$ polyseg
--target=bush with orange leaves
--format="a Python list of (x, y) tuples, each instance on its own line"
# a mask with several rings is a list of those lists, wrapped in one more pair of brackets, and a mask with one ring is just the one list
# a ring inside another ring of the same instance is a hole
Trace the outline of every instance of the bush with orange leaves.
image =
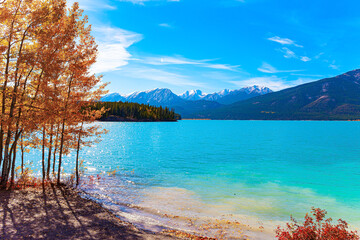
[(293, 218), (291, 218), (291, 222), (287, 224), (285, 229), (278, 227), (276, 231), (276, 235), (277, 239), (282, 240), (358, 240), (360, 239), (356, 232), (349, 230), (347, 222), (339, 219), (337, 224), (333, 226), (331, 218), (325, 219), (327, 212), (318, 208), (312, 208), (311, 215), (306, 214), (304, 223), (300, 224)]

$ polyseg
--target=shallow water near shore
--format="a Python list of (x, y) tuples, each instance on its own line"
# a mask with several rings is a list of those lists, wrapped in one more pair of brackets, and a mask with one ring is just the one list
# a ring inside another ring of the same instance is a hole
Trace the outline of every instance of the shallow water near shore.
[[(83, 186), (85, 191), (127, 220), (131, 221), (144, 228), (159, 231), (168, 226), (214, 236), (225, 234), (229, 237), (240, 237), (247, 234), (254, 239), (274, 238), (273, 229), (278, 225), (289, 220), (291, 214), (300, 220), (313, 206), (326, 209), (333, 219), (343, 218), (349, 222), (352, 228), (360, 229), (360, 122), (275, 121), (182, 121), (171, 123), (99, 123), (110, 132), (105, 135), (102, 142), (90, 148), (85, 148), (81, 154), (87, 167), (87, 176), (101, 174), (101, 180)], [(65, 171), (69, 171), (73, 166), (74, 156), (68, 156), (65, 160)], [(107, 174), (110, 170), (117, 170), (114, 176)], [(37, 157), (36, 152), (31, 152), (31, 158)]]

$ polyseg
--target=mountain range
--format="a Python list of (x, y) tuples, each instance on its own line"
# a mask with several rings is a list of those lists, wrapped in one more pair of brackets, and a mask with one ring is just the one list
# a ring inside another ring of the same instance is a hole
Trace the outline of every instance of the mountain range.
[(224, 90), (220, 92), (209, 94), (205, 94), (199, 90), (188, 91), (180, 95), (176, 95), (168, 89), (157, 89), (144, 92), (133, 93), (127, 96), (122, 96), (119, 94), (111, 94), (104, 96), (103, 101), (125, 101), (143, 103), (158, 106), (164, 106), (172, 108), (184, 118), (215, 119), (250, 120), (360, 120), (360, 68), (331, 78), (327, 78), (290, 88), (275, 92), (272, 92), (269, 88), (256, 86), (243, 88), (238, 90)]
[(298, 86), (256, 97), (217, 108), (210, 111), (204, 111), (195, 116), (201, 118), (247, 120), (251, 119), (258, 120), (360, 120), (360, 68), (346, 73), (332, 78), (327, 78)]
[(112, 93), (106, 95), (100, 100), (104, 102), (131, 102), (156, 106), (160, 106), (172, 108), (184, 118), (191, 118), (203, 111), (216, 109), (228, 104), (230, 104), (272, 92), (268, 87), (253, 86), (235, 90), (230, 90), (226, 89), (217, 93), (207, 94), (204, 93), (200, 90), (191, 90), (179, 95), (174, 94), (170, 89), (163, 88), (140, 92), (135, 92), (125, 96), (118, 93)]

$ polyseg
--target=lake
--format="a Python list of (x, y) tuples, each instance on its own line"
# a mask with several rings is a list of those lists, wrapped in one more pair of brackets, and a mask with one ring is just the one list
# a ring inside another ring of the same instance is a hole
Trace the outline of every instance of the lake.
[[(99, 123), (109, 131), (100, 144), (84, 149), (81, 154), (87, 166), (87, 176), (101, 174), (101, 180), (83, 186), (84, 190), (94, 198), (102, 202), (124, 219), (130, 221), (143, 228), (159, 231), (165, 226), (194, 231), (208, 235), (225, 234), (228, 238), (245, 234), (257, 239), (273, 238), (273, 228), (289, 220), (291, 214), (301, 220), (312, 206), (326, 209), (333, 219), (343, 218), (349, 222), (352, 228), (360, 229), (360, 122), (292, 121), (192, 121), (188, 120), (174, 123)], [(69, 156), (66, 164), (73, 160), (75, 156)], [(116, 169), (113, 175), (107, 173)]]

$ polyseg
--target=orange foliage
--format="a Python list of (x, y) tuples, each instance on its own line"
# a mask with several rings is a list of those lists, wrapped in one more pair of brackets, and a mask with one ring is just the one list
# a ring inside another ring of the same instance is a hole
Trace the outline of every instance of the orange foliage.
[[(60, 175), (63, 155), (73, 150), (79, 151), (82, 146), (87, 146), (98, 141), (100, 136), (105, 132), (95, 125), (87, 124), (94, 122), (105, 110), (91, 110), (91, 105), (98, 100), (105, 92), (105, 85), (100, 83), (101, 77), (96, 76), (90, 72), (91, 65), (95, 63), (97, 54), (97, 46), (94, 39), (91, 35), (91, 26), (76, 2), (71, 8), (66, 8), (66, 0), (7, 0), (0, 5), (0, 51), (1, 55), (0, 68), (0, 150), (1, 186), (5, 188), (11, 175), (10, 183), (14, 182), (16, 153), (20, 140), (23, 154), (23, 142), (28, 147), (38, 148), (42, 150), (43, 181), (49, 178), (51, 165), (55, 174), (55, 161), (58, 163), (57, 180), (60, 184)], [(83, 140), (96, 135), (95, 140)]]

